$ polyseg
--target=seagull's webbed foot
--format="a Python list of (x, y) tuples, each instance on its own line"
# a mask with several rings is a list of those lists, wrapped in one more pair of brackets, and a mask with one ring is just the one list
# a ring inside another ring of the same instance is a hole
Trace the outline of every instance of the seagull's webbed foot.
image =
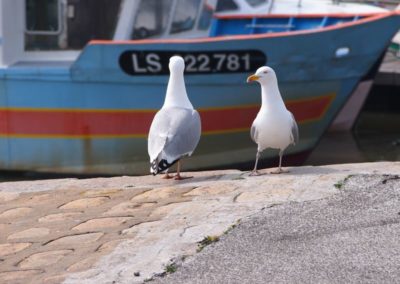
[(270, 172), (272, 174), (278, 174), (287, 173), (291, 172), (289, 170), (285, 170), (281, 168), (279, 168), (275, 170)]
[(174, 178), (176, 180), (182, 180), (186, 179), (193, 178), (193, 176), (182, 176), (180, 175), (181, 171), (181, 161), (178, 161), (177, 166), (177, 170), (176, 174)]
[(175, 180), (181, 180), (193, 178), (193, 176), (181, 176), (180, 174), (176, 174), (174, 177)]
[(266, 173), (262, 173), (257, 170), (254, 170), (250, 172), (249, 176), (258, 176), (263, 175)]

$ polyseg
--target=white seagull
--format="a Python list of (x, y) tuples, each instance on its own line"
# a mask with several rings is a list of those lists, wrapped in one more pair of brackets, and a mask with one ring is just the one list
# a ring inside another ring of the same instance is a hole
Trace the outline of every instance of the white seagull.
[(185, 156), (190, 156), (195, 149), (199, 141), (201, 134), (201, 123), (199, 114), (193, 107), (187, 96), (184, 79), (184, 74), (185, 64), (183, 58), (179, 56), (172, 56), (169, 63), (170, 75), (164, 105), (156, 114), (151, 125), (148, 138), (148, 152), (151, 164), (150, 171), (154, 176), (160, 172), (165, 172), (164, 178), (172, 178), (168, 174), (168, 169), (176, 162), (178, 162), (175, 179), (179, 180), (184, 178), (180, 174), (180, 159)]
[(279, 168), (271, 173), (277, 173), (288, 172), (281, 169), (282, 158), (284, 151), (289, 145), (298, 143), (299, 138), (298, 127), (293, 114), (287, 110), (279, 90), (276, 74), (272, 68), (265, 66), (259, 68), (254, 75), (252, 75), (247, 78), (247, 82), (256, 81), (260, 83), (261, 87), (262, 102), (261, 107), (252, 125), (250, 134), (253, 141), (258, 145), (255, 166), (251, 174), (252, 175), (257, 175), (257, 165), (260, 154), (264, 149), (268, 148), (279, 149)]

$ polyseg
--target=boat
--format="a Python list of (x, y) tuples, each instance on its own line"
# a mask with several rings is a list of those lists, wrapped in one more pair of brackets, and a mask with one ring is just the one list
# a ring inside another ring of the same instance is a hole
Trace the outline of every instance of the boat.
[[(185, 170), (213, 169), (237, 166), (250, 169), (253, 165), (256, 149), (249, 136), (249, 128), (260, 106), (259, 86), (246, 84), (246, 77), (261, 66), (267, 64), (276, 70), (284, 100), (298, 122), (300, 130), (300, 143), (286, 151), (285, 164), (300, 164), (317, 143), (362, 77), (371, 69), (400, 25), (400, 13), (394, 12), (363, 14), (309, 15), (293, 14), (268, 16), (264, 15), (220, 15), (215, 13), (217, 2), (202, 0), (140, 0), (53, 0), (45, 1), (23, 0), (1, 0), (0, 5), (1, 20), (0, 73), (0, 134), (0, 169), (81, 174), (144, 174), (149, 172), (149, 159), (147, 153), (147, 134), (154, 114), (163, 104), (168, 76), (168, 60), (173, 55), (181, 55), (186, 61), (185, 77), (189, 98), (201, 114), (203, 134), (195, 154), (183, 165)], [(267, 150), (263, 155), (264, 166), (272, 162), (277, 163), (277, 152)]]

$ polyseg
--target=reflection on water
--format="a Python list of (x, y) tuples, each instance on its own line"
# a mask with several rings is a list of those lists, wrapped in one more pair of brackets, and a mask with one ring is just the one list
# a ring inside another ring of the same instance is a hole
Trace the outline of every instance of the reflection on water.
[(381, 161), (400, 161), (400, 113), (390, 113), (366, 111), (362, 112), (353, 132), (331, 132), (324, 135), (320, 142), (305, 163), (307, 165), (316, 165), (346, 163), (368, 162)]

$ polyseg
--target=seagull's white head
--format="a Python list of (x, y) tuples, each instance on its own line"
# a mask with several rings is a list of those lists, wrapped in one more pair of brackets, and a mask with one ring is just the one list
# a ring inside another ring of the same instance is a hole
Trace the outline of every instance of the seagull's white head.
[(254, 81), (256, 81), (260, 83), (261, 85), (265, 85), (270, 84), (277, 81), (276, 75), (273, 69), (267, 66), (263, 66), (263, 67), (258, 68), (255, 74), (252, 75), (247, 78), (247, 83)]
[(172, 58), (171, 56), (169, 63), (169, 67), (170, 73), (179, 74), (184, 72), (185, 67), (185, 63), (183, 58), (179, 56), (173, 56)]
[(193, 107), (187, 96), (187, 94), (184, 79), (184, 75), (185, 63), (183, 58), (179, 56), (172, 56), (169, 61), (170, 77), (168, 83), (166, 96), (163, 107), (178, 107), (190, 109), (193, 109)]

